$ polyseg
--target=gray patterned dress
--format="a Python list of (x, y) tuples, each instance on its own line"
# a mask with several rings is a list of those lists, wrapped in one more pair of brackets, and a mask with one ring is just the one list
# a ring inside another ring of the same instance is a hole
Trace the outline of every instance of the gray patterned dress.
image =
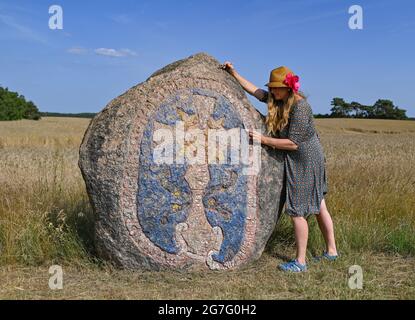
[[(293, 151), (279, 149), (284, 152), (284, 189), (282, 195), (282, 204), (285, 200), (285, 213), (291, 216), (300, 216), (308, 218), (310, 214), (318, 214), (320, 210), (321, 202), (328, 191), (326, 172), (326, 161), (323, 150), (317, 130), (315, 129), (314, 120), (311, 107), (305, 98), (295, 103), (291, 109), (288, 123), (276, 137), (289, 139), (298, 145), (298, 149)], [(260, 89), (260, 93), (255, 95), (261, 102), (267, 102), (268, 91)]]

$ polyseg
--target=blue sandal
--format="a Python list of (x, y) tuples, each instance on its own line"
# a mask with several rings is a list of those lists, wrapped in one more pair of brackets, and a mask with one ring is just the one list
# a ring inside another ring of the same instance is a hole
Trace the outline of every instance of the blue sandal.
[(279, 267), (282, 271), (297, 272), (303, 272), (307, 271), (307, 265), (305, 264), (300, 264), (296, 259), (289, 262), (282, 264), (279, 265)]
[(329, 255), (325, 250), (321, 256), (314, 257), (315, 262), (316, 261), (320, 261), (324, 259), (324, 260), (333, 261), (338, 260), (336, 259), (340, 256), (338, 254), (336, 255)]

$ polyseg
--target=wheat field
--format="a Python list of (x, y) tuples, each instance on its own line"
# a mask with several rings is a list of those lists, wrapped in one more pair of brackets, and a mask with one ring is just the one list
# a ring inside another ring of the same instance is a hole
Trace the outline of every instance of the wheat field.
[[(118, 270), (95, 257), (93, 238), (93, 213), (88, 201), (84, 183), (77, 165), (79, 146), (90, 119), (46, 117), (39, 121), (24, 120), (0, 123), (0, 299), (15, 299), (274, 299), (415, 299), (415, 121), (347, 119), (315, 119), (327, 161), (328, 187), (326, 202), (334, 221), (337, 244), (342, 256), (336, 263), (310, 263), (308, 273), (299, 275), (280, 273), (275, 266), (295, 252), (293, 232), (289, 219), (284, 216), (278, 224), (262, 258), (256, 263), (241, 270), (224, 273), (134, 272)], [(48, 267), (54, 264), (62, 265), (64, 272), (64, 289), (55, 291), (48, 288)], [(310, 219), (309, 258), (320, 253), (324, 247), (315, 219)], [(364, 285), (362, 290), (353, 290), (348, 286), (349, 268), (354, 264), (363, 268)]]

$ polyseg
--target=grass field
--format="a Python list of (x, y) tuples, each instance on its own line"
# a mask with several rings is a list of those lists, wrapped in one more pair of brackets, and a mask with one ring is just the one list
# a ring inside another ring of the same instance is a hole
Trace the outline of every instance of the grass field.
[[(162, 299), (302, 299), (306, 298), (363, 299), (415, 299), (415, 121), (370, 120), (356, 119), (316, 119), (327, 161), (329, 191), (326, 197), (327, 206), (333, 217), (337, 242), (343, 259), (334, 263), (310, 264), (307, 274), (285, 274), (276, 270), (276, 265), (294, 254), (295, 249), (292, 228), (287, 217), (281, 219), (261, 259), (243, 270), (224, 273), (132, 272), (117, 270), (95, 258), (92, 236), (93, 215), (77, 163), (79, 146), (89, 119), (51, 118), (34, 121), (0, 122), (0, 298), (13, 299), (85, 299), (89, 298)], [(64, 272), (64, 289), (52, 291), (48, 287), (49, 267), (54, 264), (62, 265)], [(309, 256), (320, 253), (324, 246), (315, 219), (310, 220)], [(363, 290), (353, 290), (348, 287), (349, 269), (354, 264), (363, 268)]]

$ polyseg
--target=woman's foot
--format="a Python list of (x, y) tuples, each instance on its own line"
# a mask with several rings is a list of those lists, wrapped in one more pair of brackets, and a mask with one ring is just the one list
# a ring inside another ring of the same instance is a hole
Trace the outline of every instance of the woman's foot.
[(297, 259), (296, 259), (289, 262), (285, 263), (279, 265), (279, 267), (282, 271), (295, 272), (303, 272), (307, 271), (307, 266), (304, 262), (304, 264), (300, 264)]
[(330, 254), (326, 251), (325, 250), (321, 256), (314, 257), (315, 262), (316, 261), (320, 261), (324, 259), (324, 260), (333, 261), (337, 260), (337, 259), (339, 256), (337, 252), (334, 254)]

